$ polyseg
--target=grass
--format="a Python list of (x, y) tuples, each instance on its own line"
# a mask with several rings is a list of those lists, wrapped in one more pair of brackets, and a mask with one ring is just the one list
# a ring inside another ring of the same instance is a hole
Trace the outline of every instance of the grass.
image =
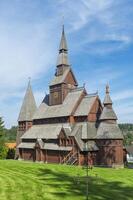
[[(0, 162), (0, 200), (63, 200), (61, 199), (70, 200), (84, 200), (86, 192), (86, 185), (85, 170), (80, 167), (60, 165), (50, 164), (42, 164), (9, 160), (1, 161)], [(133, 169), (115, 169), (99, 168), (95, 168), (89, 172), (89, 200), (133, 200)]]

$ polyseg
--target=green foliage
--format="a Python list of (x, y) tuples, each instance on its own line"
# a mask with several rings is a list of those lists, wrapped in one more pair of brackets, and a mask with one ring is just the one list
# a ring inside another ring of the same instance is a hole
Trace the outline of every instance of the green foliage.
[(3, 143), (1, 144), (0, 145), (0, 159), (6, 159), (8, 150), (8, 149)]
[(129, 134), (128, 132), (125, 136), (124, 134), (124, 145), (131, 145), (133, 141), (133, 134), (129, 132)]
[(122, 123), (124, 124), (119, 124), (120, 129), (124, 132), (131, 131), (133, 131), (133, 124), (132, 124)]
[(124, 136), (124, 145), (131, 145), (131, 144), (133, 141), (133, 124), (119, 124), (119, 126)]
[(0, 141), (4, 136), (4, 120), (3, 122), (2, 117), (0, 117)]
[[(0, 200), (10, 200), (14, 199), (21, 200), (63, 200), (86, 200), (86, 170), (82, 169), (82, 167), (76, 166), (71, 166), (51, 164), (42, 164), (27, 162), (23, 162), (12, 160), (0, 160)], [(130, 169), (122, 169), (98, 168), (93, 168), (93, 170), (89, 170), (89, 180), (88, 178), (89, 186), (89, 200), (133, 200), (133, 171)]]
[(0, 117), (0, 159), (5, 159), (6, 158), (8, 149), (7, 148), (5, 145), (5, 139), (4, 124), (4, 120), (3, 122), (2, 117)]
[(17, 130), (17, 126), (13, 126), (9, 129), (5, 129), (5, 141), (8, 142), (15, 142), (16, 140)]
[(8, 150), (7, 154), (6, 159), (14, 159), (15, 155), (15, 149), (8, 149)]

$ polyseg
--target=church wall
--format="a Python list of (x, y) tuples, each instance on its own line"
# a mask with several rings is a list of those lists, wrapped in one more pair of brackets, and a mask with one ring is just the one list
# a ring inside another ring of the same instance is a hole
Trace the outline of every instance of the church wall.
[(18, 122), (18, 131), (21, 131), (26, 132), (30, 127), (31, 129), (32, 123), (32, 121), (20, 121), (22, 122)]
[(59, 118), (54, 118), (40, 119), (35, 119), (33, 122), (34, 125), (47, 124), (52, 124), (56, 123), (54, 124), (59, 123), (65, 123), (69, 122), (69, 117), (57, 117)]
[(59, 157), (59, 151), (49, 150), (47, 150), (47, 162), (50, 163), (59, 163), (60, 162)]
[(35, 153), (34, 149), (22, 149), (22, 159), (27, 160), (35, 161), (33, 160), (35, 160)]
[(121, 140), (97, 140), (96, 142), (99, 148), (99, 150), (97, 156), (97, 164), (99, 165), (108, 166), (123, 165), (123, 141)]
[[(32, 125), (32, 121), (19, 121), (18, 123), (18, 127), (16, 141), (16, 148), (21, 142), (21, 137)], [(19, 150), (17, 147), (16, 150), (15, 157), (18, 158), (19, 156)]]
[(75, 82), (73, 77), (71, 73), (72, 72), (69, 72), (66, 78), (63, 83), (51, 86), (50, 87), (50, 105), (57, 105), (62, 103), (69, 91), (71, 89), (75, 87)]
[(50, 99), (48, 100), (50, 100), (49, 104), (51, 105), (55, 105), (63, 103), (62, 102), (62, 89), (61, 84), (56, 85), (50, 86)]
[(69, 72), (64, 82), (70, 84), (74, 86), (75, 84), (76, 86), (76, 83), (73, 76), (71, 72), (69, 70)]
[(102, 109), (102, 108), (100, 104), (99, 99), (97, 98), (93, 106), (92, 107), (92, 108), (88, 116), (88, 121), (90, 122), (94, 122), (98, 120), (100, 115), (101, 115)]

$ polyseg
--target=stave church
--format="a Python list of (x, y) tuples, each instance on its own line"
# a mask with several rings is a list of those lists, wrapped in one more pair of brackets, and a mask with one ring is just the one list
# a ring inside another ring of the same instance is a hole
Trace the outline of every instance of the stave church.
[(39, 107), (37, 107), (32, 90), (31, 85), (29, 81), (18, 119), (18, 131), (16, 140), (17, 146), (16, 155), (18, 159), (49, 163), (55, 163), (75, 165), (84, 165), (87, 161), (95, 166), (118, 167), (123, 167), (123, 136), (117, 124), (117, 117), (112, 106), (113, 103), (110, 96), (109, 86), (107, 85), (105, 89), (105, 97), (102, 104), (97, 92), (89, 95), (84, 87), (79, 87), (68, 58), (68, 48), (63, 26), (56, 67), (56, 71), (49, 85), (49, 94), (44, 97)]

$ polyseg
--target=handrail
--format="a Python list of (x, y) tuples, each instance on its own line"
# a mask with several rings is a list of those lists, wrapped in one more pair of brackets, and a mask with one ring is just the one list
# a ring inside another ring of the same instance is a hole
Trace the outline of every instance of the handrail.
[(78, 159), (74, 157), (79, 154), (76, 152), (74, 154), (72, 150), (61, 162), (62, 163), (69, 163), (69, 162), (72, 158), (76, 159)]
[(70, 158), (69, 157), (73, 152), (74, 151), (70, 151), (70, 153), (64, 158), (62, 158), (64, 159), (60, 162), (63, 163), (68, 159), (66, 158)]
[(76, 152), (70, 157), (69, 158), (67, 162), (69, 162), (70, 159), (75, 157), (75, 155), (79, 154)]

